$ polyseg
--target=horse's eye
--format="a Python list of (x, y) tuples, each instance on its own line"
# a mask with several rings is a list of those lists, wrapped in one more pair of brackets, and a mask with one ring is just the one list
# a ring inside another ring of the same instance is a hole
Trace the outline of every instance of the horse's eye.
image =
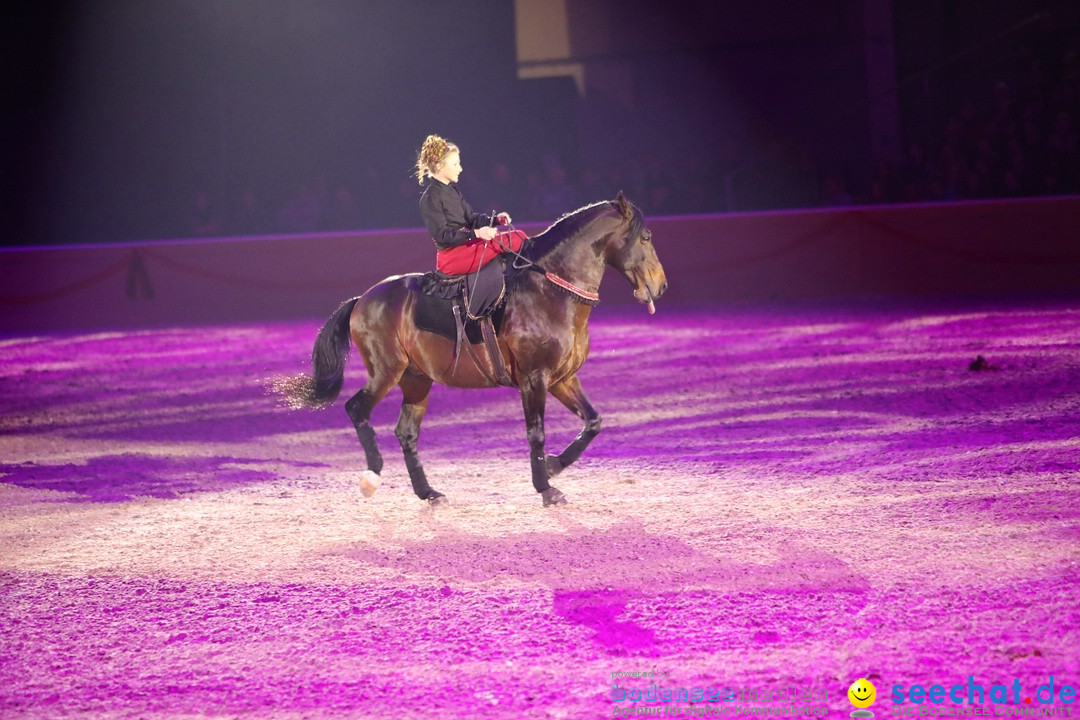
[(651, 241), (651, 234), (647, 234), (649, 235), (642, 235), (640, 240), (644, 243), (650, 243)]

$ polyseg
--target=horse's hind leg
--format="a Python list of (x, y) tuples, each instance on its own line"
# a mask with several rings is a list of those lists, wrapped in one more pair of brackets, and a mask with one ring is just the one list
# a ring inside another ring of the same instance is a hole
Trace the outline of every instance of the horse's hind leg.
[(601, 417), (588, 401), (578, 377), (575, 375), (548, 389), (552, 395), (576, 415), (586, 421), (583, 430), (558, 456), (547, 455), (545, 459), (550, 476), (554, 476), (577, 459), (601, 430)]
[(392, 377), (389, 382), (385, 377), (381, 378), (372, 376), (364, 387), (347, 401), (345, 405), (346, 411), (353, 423), (360, 441), (365, 452), (368, 469), (377, 475), (381, 473), (383, 465), (383, 460), (377, 445), (374, 431), (369, 422), (370, 416), (373, 409), (385, 396), (397, 381), (398, 377)]
[(395, 432), (402, 449), (406, 465), (414, 491), (419, 498), (437, 504), (445, 500), (445, 496), (430, 487), (418, 454), (418, 440), (421, 422), (426, 412), (432, 380), (424, 376), (406, 373), (399, 382), (403, 395), (403, 402)]

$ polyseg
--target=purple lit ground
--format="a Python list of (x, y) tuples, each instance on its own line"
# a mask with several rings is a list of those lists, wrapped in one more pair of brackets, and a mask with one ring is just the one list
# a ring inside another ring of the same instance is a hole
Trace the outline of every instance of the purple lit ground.
[[(1028, 306), (775, 310), (619, 312), (593, 316), (593, 355), (581, 374), (606, 428), (580, 462), (557, 480), (572, 504), (546, 511), (530, 487), (520, 406), (515, 392), (435, 389), (420, 445), (433, 485), (451, 497), (452, 506), (432, 510), (412, 496), (392, 431), (399, 395), (377, 408), (375, 422), (387, 461), (382, 489), (368, 501), (356, 489), (361, 450), (340, 404), (319, 412), (287, 412), (262, 393), (264, 377), (300, 370), (320, 321), (0, 340), (0, 717), (49, 718), (612, 717), (612, 672), (658, 669), (669, 686), (826, 689), (832, 717), (849, 715), (846, 687), (862, 675), (878, 685), (877, 717), (891, 716), (888, 692), (893, 684), (1020, 681), (1026, 695), (1050, 678), (1080, 686), (1080, 304)], [(578, 431), (578, 422), (551, 400), (547, 436), (559, 448)], [(354, 393), (364, 378), (354, 350), (345, 392)], [(968, 371), (977, 354), (998, 369)]]

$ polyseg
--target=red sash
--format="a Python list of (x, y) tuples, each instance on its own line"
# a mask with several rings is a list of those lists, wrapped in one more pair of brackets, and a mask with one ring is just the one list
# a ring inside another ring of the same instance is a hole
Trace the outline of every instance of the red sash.
[(449, 275), (460, 275), (474, 272), (504, 251), (503, 247), (509, 246), (515, 251), (519, 251), (527, 236), (518, 229), (500, 233), (491, 241), (472, 239), (462, 245), (438, 251), (436, 266), (439, 271)]

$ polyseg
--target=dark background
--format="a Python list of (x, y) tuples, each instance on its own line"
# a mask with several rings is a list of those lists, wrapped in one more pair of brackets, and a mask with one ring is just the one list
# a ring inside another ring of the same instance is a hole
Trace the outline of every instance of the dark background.
[[(268, 2), (264, 0), (104, 0), (84, 3), (20, 3), (6, 7), (1, 32), (3, 245), (95, 242), (298, 230), (281, 217), (293, 197), (346, 197), (352, 205), (344, 220), (314, 222), (310, 230), (418, 225), (416, 181), (409, 179), (416, 150), (429, 131), (449, 137), (463, 148), (463, 187), (470, 198), (503, 202), (522, 219), (554, 219), (550, 216), (626, 188), (647, 213), (723, 211), (874, 201), (873, 179), (877, 162), (903, 172), (912, 140), (936, 157), (949, 123), (967, 104), (986, 122), (994, 117), (994, 84), (1007, 80), (1015, 95), (1043, 82), (1048, 95), (1069, 84), (1067, 54), (1079, 46), (1080, 2), (895, 1), (891, 5), (895, 75), (868, 82), (864, 3), (847, 0), (811, 3), (569, 0), (573, 60), (585, 62), (590, 81), (583, 97), (568, 77), (518, 80), (514, 3), (488, 0), (424, 0)], [(886, 158), (875, 148), (868, 109), (876, 98), (896, 99), (897, 150)], [(515, 192), (502, 199), (484, 185), (496, 163), (507, 164)], [(1072, 192), (1075, 176), (1045, 191), (1036, 177), (1019, 189), (982, 191), (990, 195)], [(257, 219), (240, 226), (230, 221), (246, 192), (257, 201)], [(546, 204), (526, 200), (557, 182), (561, 172), (567, 177), (568, 193)], [(896, 190), (887, 201), (941, 200), (932, 188), (919, 194)], [(1047, 134), (1055, 113), (1045, 112), (1038, 131)], [(199, 213), (219, 216), (214, 223), (200, 223)], [(1076, 128), (1080, 107), (1067, 120)], [(200, 193), (208, 206), (194, 208)]]

